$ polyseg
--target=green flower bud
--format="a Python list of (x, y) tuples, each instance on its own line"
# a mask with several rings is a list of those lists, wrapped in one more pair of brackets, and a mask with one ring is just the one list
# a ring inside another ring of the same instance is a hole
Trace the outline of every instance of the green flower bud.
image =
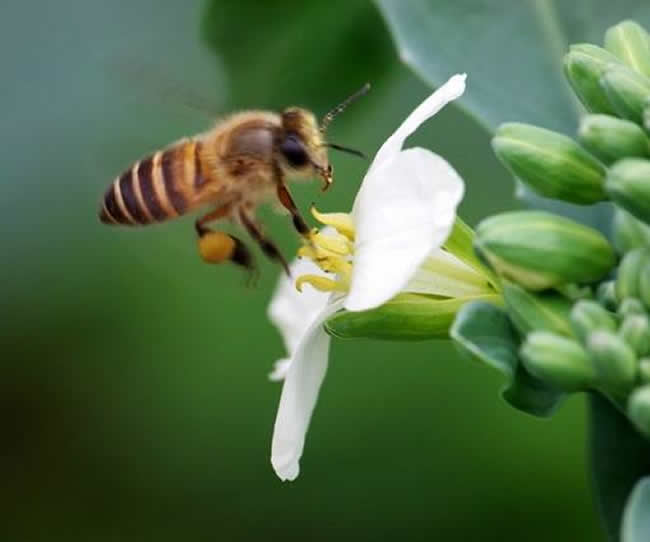
[(615, 163), (609, 170), (605, 185), (605, 189), (612, 200), (646, 224), (650, 224), (650, 161), (637, 158), (626, 158)]
[(615, 114), (615, 113), (604, 90), (600, 84), (600, 78), (609, 64), (620, 64), (620, 60), (614, 55), (602, 48), (591, 44), (577, 44), (571, 46), (569, 51), (564, 58), (564, 67), (565, 75), (575, 93), (588, 111), (595, 113)]
[(584, 348), (575, 341), (547, 331), (537, 331), (528, 335), (519, 352), (524, 365), (530, 373), (548, 384), (561, 390), (570, 391), (583, 390), (595, 384), (597, 375), (594, 368)]
[(641, 433), (650, 438), (650, 385), (645, 385), (635, 390), (631, 395), (628, 401), (627, 409), (628, 417)]
[(499, 126), (492, 141), (492, 146), (497, 156), (511, 172), (539, 194), (548, 197), (581, 204), (588, 204), (600, 201), (606, 198), (603, 187), (606, 171), (602, 164), (583, 149), (572, 139), (564, 135), (531, 125), (519, 123), (506, 123)]
[(638, 365), (639, 379), (640, 377), (641, 382), (645, 384), (650, 383), (650, 358), (643, 358), (639, 360)]
[(575, 336), (584, 343), (592, 332), (600, 330), (612, 331), (616, 331), (617, 323), (615, 316), (604, 308), (597, 302), (589, 300), (582, 300), (575, 303), (570, 314), (570, 322)]
[(474, 242), (475, 248), (492, 267), (498, 273), (530, 290), (540, 290), (572, 282), (586, 283), (596, 281), (608, 273), (615, 263), (615, 256), (612, 248), (604, 237), (598, 231), (563, 217), (541, 211), (516, 211), (499, 214), (485, 219), (478, 225)]
[(502, 291), (511, 321), (520, 333), (525, 336), (530, 332), (537, 330), (544, 330), (571, 337), (572, 331), (569, 321), (569, 313), (571, 309), (571, 302), (566, 298), (554, 292), (532, 293), (511, 282), (504, 281)]
[(641, 125), (643, 121), (643, 111), (650, 96), (650, 79), (622, 65), (609, 65), (601, 77), (600, 82), (615, 113), (619, 116), (635, 122)]
[(617, 310), (617, 314), (624, 318), (625, 317), (633, 315), (648, 315), (642, 303), (639, 299), (631, 297), (626, 297), (620, 304)]
[(595, 114), (584, 116), (581, 120), (578, 131), (578, 138), (584, 147), (606, 164), (610, 164), (622, 158), (634, 156), (643, 157), (650, 155), (650, 141), (641, 127), (632, 122), (607, 115)]
[(615, 208), (612, 230), (612, 234), (614, 245), (618, 250), (620, 254), (624, 254), (636, 248), (645, 247), (650, 247), (650, 227), (637, 219), (627, 212), (619, 208)]
[(644, 107), (642, 118), (643, 118), (643, 126), (646, 131), (646, 132), (650, 132), (650, 105), (646, 105), (645, 109)]
[(629, 315), (625, 317), (618, 331), (618, 335), (633, 349), (637, 356), (643, 356), (650, 353), (650, 324), (647, 315), (640, 315)]
[(596, 331), (589, 335), (586, 345), (587, 350), (590, 355), (598, 376), (598, 386), (604, 393), (610, 393), (617, 398), (626, 393), (633, 385), (636, 377), (637, 365), (637, 358), (632, 348), (625, 343), (622, 338), (610, 331)]
[(494, 303), (498, 302), (499, 296), (494, 295), (476, 296), (469, 298), (439, 299), (424, 295), (404, 293), (398, 295), (383, 305), (375, 309), (357, 312), (340, 311), (333, 315), (325, 324), (326, 331), (332, 335), (341, 338), (365, 338), (414, 341), (449, 337), (449, 330), (459, 309), (470, 300), (482, 300)]
[(615, 290), (615, 281), (610, 280), (601, 283), (598, 287), (596, 296), (598, 301), (605, 309), (610, 310), (615, 310), (618, 304), (616, 297)]
[(625, 64), (639, 73), (650, 76), (650, 50), (647, 33), (643, 27), (634, 21), (628, 20), (620, 23), (608, 29), (605, 35), (604, 45), (606, 49), (622, 60)]
[(650, 249), (644, 248), (639, 248), (631, 251), (626, 254), (620, 263), (616, 280), (615, 287), (616, 295), (619, 303), (627, 298), (638, 298), (640, 294), (639, 290), (641, 270), (649, 259), (650, 255)]
[(646, 262), (641, 266), (639, 274), (639, 281), (638, 286), (639, 296), (640, 300), (644, 303), (645, 307), (650, 311), (650, 258), (646, 258)]

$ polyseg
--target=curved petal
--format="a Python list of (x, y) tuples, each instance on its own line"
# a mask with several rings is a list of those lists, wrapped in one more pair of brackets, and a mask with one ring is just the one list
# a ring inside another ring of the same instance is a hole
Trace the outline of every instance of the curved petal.
[(464, 93), (465, 87), (466, 74), (458, 74), (451, 77), (445, 84), (440, 87), (414, 110), (399, 127), (384, 143), (377, 153), (369, 169), (369, 174), (375, 167), (379, 167), (384, 161), (393, 157), (402, 149), (405, 139), (411, 134), (424, 122), (434, 115), (450, 102), (458, 98)]
[(273, 432), (271, 462), (276, 473), (282, 481), (293, 480), (299, 475), (299, 461), (303, 451), (306, 433), (322, 382), (327, 371), (330, 338), (324, 330), (323, 325), (327, 318), (340, 309), (343, 303), (342, 299), (325, 308), (312, 322), (300, 341), (285, 378)]
[(352, 311), (368, 310), (383, 304), (399, 292), (415, 274), (418, 268), (433, 251), (441, 246), (448, 236), (454, 223), (456, 208), (464, 194), (464, 182), (449, 163), (439, 156), (423, 148), (414, 148), (401, 152), (370, 173), (370, 182), (362, 186), (357, 197), (355, 213), (356, 233), (355, 252), (350, 291), (345, 303), (345, 308)]
[[(316, 264), (307, 259), (296, 259), (290, 265), (291, 278), (283, 275), (279, 280), (269, 306), (268, 311), (269, 320), (279, 329), (290, 359), (293, 354), (306, 330), (314, 319), (324, 308), (327, 304), (329, 294), (310, 288), (304, 288), (303, 292), (298, 292), (295, 286), (295, 279), (299, 276), (305, 274), (318, 274), (322, 273)], [(287, 368), (288, 360), (284, 358), (277, 361), (274, 370), (268, 377), (272, 380), (282, 380)]]

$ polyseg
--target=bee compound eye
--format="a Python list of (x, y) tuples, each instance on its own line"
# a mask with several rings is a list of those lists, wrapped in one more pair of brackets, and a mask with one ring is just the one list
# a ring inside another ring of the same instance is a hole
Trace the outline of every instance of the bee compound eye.
[(291, 166), (296, 167), (302, 167), (308, 163), (308, 157), (305, 149), (302, 143), (294, 136), (290, 135), (284, 139), (281, 145), (281, 151)]

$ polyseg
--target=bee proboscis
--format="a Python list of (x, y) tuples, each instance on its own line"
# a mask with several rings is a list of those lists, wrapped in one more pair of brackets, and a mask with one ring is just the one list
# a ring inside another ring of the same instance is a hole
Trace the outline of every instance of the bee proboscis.
[(325, 138), (328, 125), (339, 112), (370, 88), (367, 84), (325, 115), (319, 125), (313, 112), (299, 107), (290, 107), (279, 113), (268, 111), (246, 111), (233, 114), (217, 122), (211, 130), (193, 137), (183, 139), (138, 161), (113, 181), (104, 195), (99, 213), (100, 221), (109, 224), (135, 226), (152, 224), (180, 216), (210, 204), (214, 209), (194, 221), (199, 240), (199, 251), (203, 259), (211, 264), (232, 261), (250, 270), (254, 268), (251, 253), (240, 239), (230, 234), (209, 229), (206, 224), (218, 220), (229, 219), (245, 228), (267, 256), (280, 262), (288, 273), (286, 261), (274, 243), (267, 238), (255, 216), (255, 209), (263, 202), (275, 199), (290, 212), (295, 229), (305, 237), (310, 230), (299, 212), (287, 187), (287, 181), (321, 177), (324, 191), (333, 183), (333, 171), (328, 159), (328, 147), (359, 155), (358, 151), (327, 142)]

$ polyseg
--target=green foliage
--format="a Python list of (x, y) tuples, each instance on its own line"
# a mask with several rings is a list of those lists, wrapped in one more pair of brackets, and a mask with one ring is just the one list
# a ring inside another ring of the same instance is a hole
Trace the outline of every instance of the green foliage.
[[(641, 478), (650, 474), (650, 443), (630, 423), (626, 417), (605, 399), (594, 394), (590, 398), (590, 428), (589, 449), (596, 500), (610, 540), (619, 540), (621, 529), (621, 521), (626, 502), (633, 487)], [(621, 542), (629, 542), (626, 538)], [(645, 516), (649, 515), (645, 509)]]
[(508, 383), (502, 391), (502, 397), (512, 406), (529, 414), (542, 417), (551, 415), (562, 398), (564, 394), (529, 374), (519, 361), (518, 351), (520, 340), (505, 311), (491, 304), (480, 301), (475, 301), (465, 305), (458, 313), (449, 333), (459, 350), (473, 359), (496, 369), (506, 376)]
[[(650, 223), (647, 162), (640, 158), (648, 155), (647, 120), (650, 116), (650, 37), (640, 24), (628, 20), (606, 30), (604, 48), (584, 42), (571, 47), (564, 59), (564, 73), (577, 97), (589, 112), (608, 114), (584, 118), (577, 135), (582, 145), (550, 129), (568, 133), (577, 122), (575, 105), (559, 76), (561, 59), (572, 40), (600, 41), (614, 11), (622, 10), (619, 17), (639, 16), (631, 3), (588, 2), (592, 15), (588, 31), (564, 15), (570, 3), (533, 2), (510, 7), (507, 14), (517, 32), (484, 32), (472, 26), (471, 11), (483, 9), (497, 17), (505, 17), (479, 0), (461, 5), (440, 6), (432, 1), (404, 3), (378, 1), (395, 36), (402, 59), (433, 86), (439, 84), (447, 70), (461, 66), (469, 72), (469, 90), (463, 104), (490, 129), (507, 120), (540, 123), (544, 128), (518, 123), (501, 124), (492, 143), (498, 156), (525, 187), (545, 197), (586, 204), (609, 198), (641, 222), (617, 210), (614, 231), (616, 247), (624, 256), (616, 281), (607, 280), (597, 285), (598, 301), (579, 302), (570, 319), (580, 343), (546, 331), (548, 325), (527, 296), (506, 296), (507, 311), (491, 317), (500, 323), (492, 330), (505, 357), (491, 355), (493, 338), (481, 347), (488, 320), (472, 304), (460, 311), (451, 333), (459, 346), (486, 363), (512, 375), (521, 354), (526, 366), (543, 384), (570, 392), (594, 387), (634, 421), (641, 433), (650, 434), (650, 406), (646, 406), (647, 391), (638, 384), (646, 381), (648, 337), (648, 308), (640, 300), (650, 288), (645, 251), (645, 231)], [(590, 298), (594, 292), (575, 283), (603, 280), (616, 263), (614, 251), (605, 238), (599, 239), (599, 248), (588, 246), (586, 231), (563, 236), (570, 228), (555, 228), (550, 217), (543, 226), (531, 226), (514, 212), (485, 219), (478, 228), (474, 247), (499, 275), (530, 291), (553, 288)], [(647, 449), (648, 443), (621, 414), (611, 414), (612, 405), (594, 399), (592, 452), (598, 497), (611, 536), (617, 540), (624, 500), (635, 480), (648, 469), (638, 465), (635, 445)], [(519, 353), (505, 331), (513, 320), (526, 339)], [(461, 19), (471, 39), (453, 39), (445, 30)], [(490, 52), (497, 61), (477, 66), (469, 48)], [(614, 454), (605, 448), (622, 435), (629, 435), (630, 446)], [(602, 255), (602, 267), (590, 277), (577, 275), (589, 271), (589, 257)], [(587, 218), (589, 214), (538, 200), (534, 203)], [(505, 95), (524, 97), (516, 101), (498, 100), (497, 86)], [(516, 65), (517, 78), (499, 72)], [(639, 7), (646, 20), (650, 17), (650, 6)], [(429, 54), (438, 41), (440, 54)], [(610, 465), (617, 460), (628, 465)]]

